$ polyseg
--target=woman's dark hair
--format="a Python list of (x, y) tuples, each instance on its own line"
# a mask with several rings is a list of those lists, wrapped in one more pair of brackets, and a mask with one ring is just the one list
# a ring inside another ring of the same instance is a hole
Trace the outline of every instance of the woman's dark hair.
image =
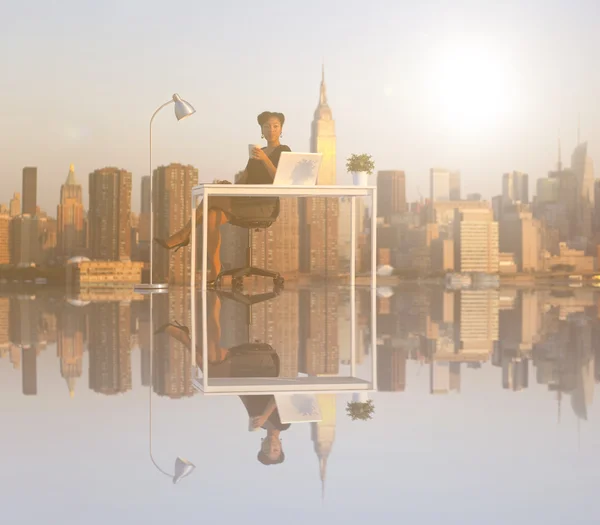
[(275, 112), (265, 111), (258, 115), (257, 120), (260, 126), (262, 127), (263, 125), (268, 119), (273, 117), (278, 119), (280, 122), (281, 126), (283, 126), (285, 121), (285, 117), (283, 113)]
[(283, 451), (282, 451), (277, 459), (273, 460), (266, 454), (261, 450), (260, 450), (257, 456), (258, 461), (262, 463), (264, 465), (274, 465), (283, 463), (285, 459), (285, 455)]

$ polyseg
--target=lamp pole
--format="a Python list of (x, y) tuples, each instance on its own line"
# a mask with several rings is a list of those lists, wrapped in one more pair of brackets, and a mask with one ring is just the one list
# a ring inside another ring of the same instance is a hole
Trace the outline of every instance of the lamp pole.
[(167, 291), (168, 287), (168, 283), (153, 283), (153, 249), (154, 237), (153, 232), (154, 228), (153, 203), (154, 199), (153, 192), (152, 146), (152, 125), (155, 117), (159, 111), (171, 103), (175, 103), (175, 115), (178, 121), (182, 120), (195, 113), (195, 109), (190, 104), (175, 93), (170, 100), (158, 107), (151, 116), (149, 127), (149, 162), (150, 184), (150, 204), (149, 208), (150, 212), (150, 254), (149, 277), (149, 283), (140, 283), (134, 287), (136, 291), (142, 293)]
[(153, 371), (154, 330), (153, 309), (153, 293), (150, 293), (150, 374), (149, 397), (149, 456), (152, 463), (159, 472), (172, 479), (173, 484), (175, 484), (185, 477), (191, 474), (195, 468), (194, 464), (187, 460), (178, 456), (175, 461), (174, 470), (173, 474), (165, 471), (157, 464), (153, 456), (152, 449), (152, 403)]

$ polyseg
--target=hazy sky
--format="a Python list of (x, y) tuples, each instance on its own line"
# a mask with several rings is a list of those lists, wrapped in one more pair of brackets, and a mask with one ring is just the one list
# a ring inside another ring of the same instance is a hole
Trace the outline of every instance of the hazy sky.
[(296, 151), (309, 150), (310, 123), (318, 100), (321, 62), (325, 57), (328, 96), (337, 127), (338, 181), (345, 175), (344, 160), (350, 153), (372, 153), (377, 169), (405, 169), (409, 198), (428, 193), (428, 169), (434, 165), (462, 170), (464, 192), (480, 191), (486, 196), (500, 192), (500, 174), (513, 169), (527, 171), (534, 180), (554, 167), (559, 129), (567, 165), (577, 137), (577, 116), (580, 111), (582, 138), (590, 142), (590, 155), (600, 163), (600, 71), (598, 67), (600, 4), (595, 0), (451, 1), (396, 2), (343, 0), (258, 2), (181, 0), (175, 3), (153, 1), (7, 1), (0, 19), (0, 202), (7, 202), (14, 191), (21, 191), (21, 169), (28, 164), (38, 166), (38, 203), (53, 214), (70, 162), (74, 164), (87, 201), (87, 175), (94, 169), (114, 164), (134, 174), (134, 210), (138, 211), (140, 178), (148, 172), (148, 122), (153, 111), (176, 91), (195, 106), (198, 114), (178, 124), (168, 107), (155, 120), (154, 165), (172, 162), (191, 163), (199, 169), (201, 180), (229, 178), (246, 164), (247, 144), (261, 139), (255, 116), (265, 108), (286, 113), (283, 141)]

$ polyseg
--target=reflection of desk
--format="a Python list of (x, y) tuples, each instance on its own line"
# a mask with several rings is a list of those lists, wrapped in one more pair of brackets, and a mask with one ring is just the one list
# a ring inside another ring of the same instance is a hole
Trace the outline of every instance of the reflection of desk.
[[(349, 329), (351, 333), (350, 366), (349, 375), (317, 375), (290, 377), (210, 377), (209, 366), (204, 366), (202, 372), (196, 364), (194, 351), (192, 378), (194, 387), (203, 394), (214, 395), (256, 395), (286, 393), (342, 393), (375, 391), (377, 387), (376, 302), (376, 288), (371, 288), (371, 356), (370, 368), (369, 372), (363, 372), (366, 377), (358, 377), (356, 359), (356, 300), (355, 287), (350, 287), (350, 296), (351, 313)], [(214, 292), (201, 292), (202, 308), (202, 340), (198, 342), (202, 348), (202, 363), (208, 363), (208, 348), (207, 295)], [(192, 306), (191, 340), (193, 349), (197, 347), (197, 322), (195, 311), (195, 303), (193, 299)]]
[[(356, 232), (356, 208), (355, 201), (356, 197), (370, 197), (372, 202), (371, 221), (371, 286), (376, 287), (376, 245), (377, 189), (373, 186), (327, 186), (323, 185), (311, 186), (238, 185), (229, 184), (199, 184), (192, 189), (191, 246), (191, 288), (195, 289), (196, 277), (196, 210), (198, 197), (202, 197), (203, 217), (208, 217), (208, 197), (217, 196), (294, 197), (347, 197), (351, 199), (351, 250), (350, 285), (355, 286)], [(207, 239), (208, 233), (207, 220), (202, 220), (202, 290), (206, 290), (207, 272)]]

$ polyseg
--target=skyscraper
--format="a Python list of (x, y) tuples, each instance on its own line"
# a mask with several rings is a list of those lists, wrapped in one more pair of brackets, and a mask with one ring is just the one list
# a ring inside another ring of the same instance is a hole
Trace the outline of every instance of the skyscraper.
[(20, 193), (16, 192), (15, 192), (13, 196), (10, 200), (9, 207), (9, 214), (11, 218), (17, 216), (21, 213), (21, 197)]
[(441, 201), (456, 201), (461, 199), (460, 172), (437, 168), (432, 168), (430, 171), (430, 198), (432, 202)]
[(520, 202), (524, 204), (529, 204), (529, 187), (528, 174), (517, 171), (503, 174), (502, 189), (502, 196), (505, 205), (515, 202)]
[(0, 264), (10, 264), (11, 260), (10, 245), (10, 225), (11, 219), (8, 214), (0, 214)]
[(379, 171), (377, 177), (378, 201), (377, 208), (378, 216), (383, 218), (388, 222), (391, 216), (395, 214), (406, 212), (406, 184), (404, 171)]
[[(300, 223), (300, 272), (317, 276), (337, 276), (338, 270), (338, 226), (339, 204), (336, 199), (316, 198), (306, 198), (300, 205), (299, 209)], [(327, 99), (326, 88), (323, 67), (319, 103), (315, 111), (311, 129), (310, 152), (322, 153), (323, 157), (317, 183), (321, 185), (336, 185), (336, 145), (335, 124)]]
[(313, 442), (314, 450), (319, 461), (319, 468), (322, 491), (322, 496), (324, 499), (327, 468), (327, 462), (335, 440), (336, 428), (336, 396), (332, 394), (317, 394), (317, 399), (321, 413), (322, 418), (321, 422), (311, 423), (311, 438)]
[(22, 214), (30, 214), (31, 216), (35, 216), (37, 212), (37, 167), (23, 167), (22, 182), (22, 194), (23, 198), (22, 203)]
[(493, 220), (493, 212), (489, 209), (456, 209), (455, 214), (454, 226), (455, 258), (455, 269), (460, 272), (467, 273), (475, 272), (490, 273), (497, 273), (499, 266), (499, 236), (498, 223)]
[(89, 222), (90, 240), (89, 245), (92, 258), (102, 260), (128, 260), (131, 256), (130, 222), (132, 177), (131, 173), (115, 167), (107, 167), (93, 171), (89, 177)]
[[(171, 164), (167, 166), (161, 166), (154, 171), (153, 188), (155, 198), (154, 215), (154, 231), (156, 237), (165, 238), (184, 227), (191, 217), (191, 191), (198, 181), (198, 170), (191, 165)], [(181, 249), (174, 253), (159, 246), (154, 246), (154, 281), (159, 282), (169, 282), (175, 284), (184, 284), (190, 281), (191, 253), (189, 246)]]
[(83, 255), (85, 248), (84, 211), (82, 199), (82, 188), (75, 178), (74, 165), (71, 164), (67, 178), (65, 182), (61, 187), (60, 196), (60, 202), (57, 208), (58, 234), (58, 246), (60, 255), (66, 258), (77, 255)]

